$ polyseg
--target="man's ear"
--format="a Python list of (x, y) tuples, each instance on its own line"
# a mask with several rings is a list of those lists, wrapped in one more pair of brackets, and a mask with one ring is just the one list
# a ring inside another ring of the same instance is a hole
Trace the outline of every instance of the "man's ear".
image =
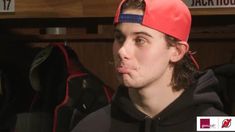
[(185, 53), (187, 53), (189, 49), (189, 46), (187, 42), (179, 41), (181, 42), (178, 42), (175, 46), (171, 47), (174, 49), (172, 55), (170, 59), (171, 62), (176, 62), (180, 60), (184, 57)]

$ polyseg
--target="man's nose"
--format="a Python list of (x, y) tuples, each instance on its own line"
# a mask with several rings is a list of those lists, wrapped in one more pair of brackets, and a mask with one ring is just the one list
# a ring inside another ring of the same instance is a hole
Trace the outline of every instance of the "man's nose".
[(131, 44), (130, 42), (126, 40), (125, 43), (124, 41), (120, 48), (118, 52), (118, 54), (122, 60), (129, 59), (131, 54), (132, 49)]

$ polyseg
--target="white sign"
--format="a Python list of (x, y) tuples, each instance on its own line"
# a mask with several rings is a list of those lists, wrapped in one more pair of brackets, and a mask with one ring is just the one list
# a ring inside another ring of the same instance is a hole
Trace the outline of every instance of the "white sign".
[(0, 0), (0, 12), (14, 12), (15, 10), (15, 0)]
[(234, 132), (235, 130), (235, 116), (198, 116), (197, 119), (197, 131), (232, 131)]
[(235, 7), (235, 0), (184, 0), (184, 1), (190, 9), (191, 8), (228, 8)]

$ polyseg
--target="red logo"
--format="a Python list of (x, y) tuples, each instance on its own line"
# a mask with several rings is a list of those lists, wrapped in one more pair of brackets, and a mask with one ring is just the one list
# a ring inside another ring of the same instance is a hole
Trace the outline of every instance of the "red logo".
[(231, 125), (231, 119), (226, 119), (224, 120), (223, 120), (222, 124), (222, 128), (229, 128)]

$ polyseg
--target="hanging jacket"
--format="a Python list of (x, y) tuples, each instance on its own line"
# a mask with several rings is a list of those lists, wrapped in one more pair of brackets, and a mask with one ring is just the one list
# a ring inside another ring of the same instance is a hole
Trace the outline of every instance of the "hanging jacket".
[(131, 101), (128, 95), (128, 90), (124, 87), (120, 87), (116, 93), (111, 104), (93, 113), (88, 116), (78, 124), (72, 132), (136, 132), (196, 132), (196, 116), (222, 116), (227, 115), (222, 112), (223, 106), (217, 93), (217, 85), (218, 81), (214, 75), (213, 70), (209, 70), (206, 72), (195, 75), (195, 80), (176, 100), (169, 105), (161, 112), (153, 118), (150, 118), (146, 115), (138, 110)]
[(75, 51), (71, 48), (63, 43), (52, 43), (41, 50), (35, 57), (30, 69), (29, 79), (32, 87), (35, 91), (35, 95), (32, 101), (30, 109), (26, 112), (17, 114), (17, 119), (15, 128), (15, 132), (67, 132), (71, 130), (80, 120), (90, 113), (108, 104), (111, 100), (112, 92), (110, 88), (101, 80), (96, 76), (89, 71), (86, 67), (82, 65), (77, 56)]
[(231, 63), (228, 63), (224, 64), (217, 65), (210, 67), (214, 72), (219, 82), (218, 86), (218, 90), (222, 101), (224, 105), (224, 111), (229, 115), (235, 115), (235, 87), (234, 89), (235, 83), (235, 64)]

